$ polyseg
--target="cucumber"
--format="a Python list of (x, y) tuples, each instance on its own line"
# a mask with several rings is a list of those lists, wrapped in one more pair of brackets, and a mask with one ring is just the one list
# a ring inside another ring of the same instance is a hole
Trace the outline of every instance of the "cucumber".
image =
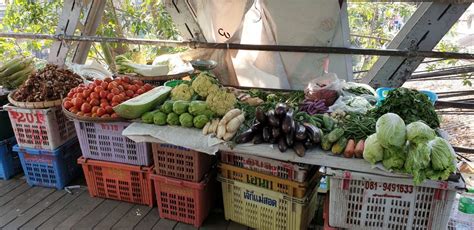
[(159, 86), (141, 95), (134, 98), (128, 100), (118, 105), (113, 108), (116, 113), (121, 117), (129, 119), (135, 119), (141, 117), (145, 112), (149, 111), (154, 108), (163, 103), (168, 97), (171, 91), (171, 87), (165, 86)]

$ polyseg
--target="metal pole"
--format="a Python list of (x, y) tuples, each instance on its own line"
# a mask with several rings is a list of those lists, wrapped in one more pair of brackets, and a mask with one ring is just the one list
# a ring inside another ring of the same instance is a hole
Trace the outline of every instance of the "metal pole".
[(211, 43), (191, 41), (183, 41), (161, 40), (129, 38), (120, 38), (89, 36), (48, 35), (46, 34), (30, 34), (4, 33), (0, 33), (0, 37), (22, 39), (40, 39), (66, 41), (93, 42), (126, 43), (131, 44), (154, 45), (158, 46), (179, 47), (199, 48), (210, 49), (222, 49), (245, 50), (273, 51), (284, 52), (320, 53), (350, 54), (357, 55), (395, 56), (417, 58), (435, 58), (458, 59), (474, 59), (474, 54), (466, 53), (423, 51), (397, 50), (393, 49), (364, 49), (356, 48), (334, 47), (303, 46), (281, 45), (260, 45), (246, 44), (224, 43)]

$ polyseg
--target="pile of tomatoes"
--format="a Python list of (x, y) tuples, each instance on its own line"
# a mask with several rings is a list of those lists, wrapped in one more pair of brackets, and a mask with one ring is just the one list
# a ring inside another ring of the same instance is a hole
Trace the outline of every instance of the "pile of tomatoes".
[(114, 112), (113, 107), (131, 98), (135, 97), (148, 91), (154, 88), (149, 84), (145, 84), (141, 81), (137, 80), (131, 80), (127, 77), (120, 77), (114, 79), (108, 78), (101, 80), (96, 80), (88, 85), (82, 84), (75, 88), (71, 89), (63, 103), (64, 108), (73, 113), (79, 116), (107, 118), (118, 118), (117, 114)]

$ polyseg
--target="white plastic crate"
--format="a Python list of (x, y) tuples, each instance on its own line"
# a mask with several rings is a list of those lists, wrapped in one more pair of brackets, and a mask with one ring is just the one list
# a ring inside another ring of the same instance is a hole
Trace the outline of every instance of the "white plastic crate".
[(305, 182), (308, 176), (311, 176), (318, 171), (319, 167), (310, 165), (295, 163), (287, 162), (256, 156), (249, 154), (238, 153), (227, 151), (220, 151), (220, 161), (227, 164), (242, 168), (250, 169), (251, 170), (269, 175), (276, 176), (282, 179), (286, 179), (299, 182)]
[(5, 104), (4, 109), (8, 111), (10, 119), (15, 135), (17, 142), (20, 147), (49, 150), (53, 150), (70, 140), (76, 137), (76, 134), (73, 122), (67, 119), (67, 118), (62, 111), (61, 107), (53, 107), (45, 109), (32, 109), (20, 108)]
[(456, 187), (463, 184), (441, 181), (426, 181), (420, 186), (413, 186), (412, 178), (401, 178), (381, 176), (370, 174), (327, 169), (330, 176), (330, 190), (329, 225), (335, 227), (354, 229), (446, 229), (456, 192)]

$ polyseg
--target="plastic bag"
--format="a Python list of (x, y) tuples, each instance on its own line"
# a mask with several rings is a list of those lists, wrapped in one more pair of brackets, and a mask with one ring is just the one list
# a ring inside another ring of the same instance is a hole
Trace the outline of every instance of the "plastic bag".
[[(345, 96), (358, 96), (363, 97), (372, 104), (374, 105), (377, 101), (376, 91), (370, 86), (366, 84), (359, 83), (353, 82), (346, 82), (344, 81), (341, 83), (342, 87), (342, 95)], [(362, 92), (365, 91), (366, 93)]]
[(354, 112), (363, 114), (367, 113), (367, 111), (373, 108), (373, 106), (365, 97), (359, 96), (342, 96), (337, 99), (333, 105), (328, 108), (328, 112), (342, 111), (347, 112)]
[(313, 80), (309, 82), (307, 87), (305, 90), (305, 98), (312, 100), (324, 100), (326, 106), (330, 106), (334, 104), (334, 103), (338, 98), (341, 93), (342, 89), (341, 80), (340, 81), (335, 73), (324, 73), (321, 77), (317, 77)]

